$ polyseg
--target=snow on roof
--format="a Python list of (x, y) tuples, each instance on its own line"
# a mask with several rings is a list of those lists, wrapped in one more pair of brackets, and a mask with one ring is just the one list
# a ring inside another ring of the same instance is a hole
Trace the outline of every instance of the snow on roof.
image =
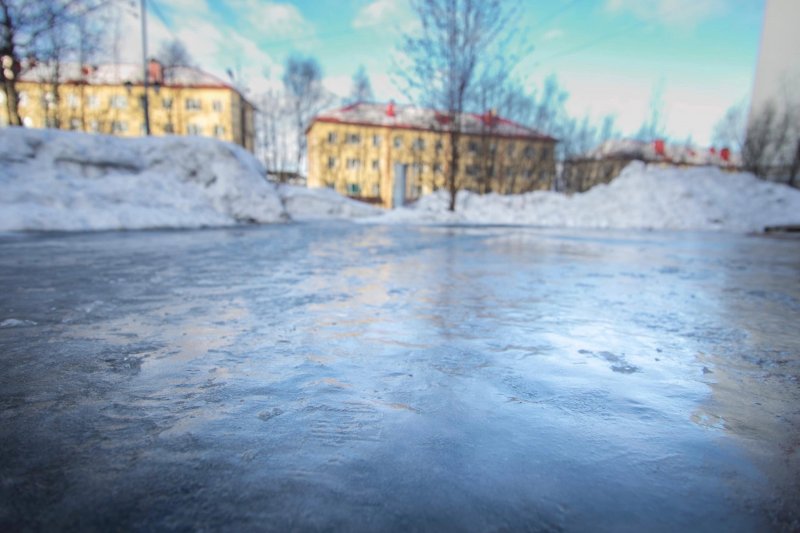
[[(436, 110), (412, 106), (401, 106), (393, 104), (369, 103), (360, 102), (340, 108), (323, 112), (315, 117), (314, 122), (322, 122), (377, 126), (406, 129), (443, 131), (447, 129), (448, 120), (445, 114)], [(487, 113), (482, 115), (465, 112), (462, 116), (465, 134), (484, 134), (488, 132), (498, 136), (542, 140), (556, 142), (554, 138), (535, 130), (499, 116)]]
[(663, 143), (663, 151), (659, 150), (657, 141), (643, 141), (632, 139), (612, 139), (604, 142), (586, 154), (585, 159), (624, 158), (638, 159), (644, 161), (664, 161), (694, 165), (722, 165), (741, 166), (741, 158), (740, 154), (728, 151), (728, 157), (726, 161), (722, 154), (724, 148), (716, 148), (712, 147), (706, 148), (685, 144), (679, 144)]
[[(121, 85), (127, 82), (137, 85), (143, 83), (143, 69), (141, 64), (111, 64), (89, 65), (82, 66), (77, 63), (64, 63), (59, 66), (61, 83), (87, 83), (91, 85)], [(216, 76), (191, 66), (176, 66), (164, 69), (164, 81), (166, 85), (197, 87), (216, 87), (237, 90), (232, 86)], [(43, 82), (52, 78), (54, 65), (46, 63), (39, 63), (24, 72), (20, 77), (20, 81), (35, 82)]]

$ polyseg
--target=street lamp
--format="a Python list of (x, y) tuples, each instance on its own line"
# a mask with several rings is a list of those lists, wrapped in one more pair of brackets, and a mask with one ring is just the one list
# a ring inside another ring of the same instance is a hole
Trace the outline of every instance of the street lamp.
[(142, 37), (142, 52), (144, 93), (142, 99), (142, 103), (144, 118), (145, 133), (147, 136), (151, 135), (149, 112), (148, 87), (149, 87), (148, 71), (147, 50), (146, 21), (146, 0), (140, 0), (141, 10), (141, 19), (142, 23), (141, 27)]

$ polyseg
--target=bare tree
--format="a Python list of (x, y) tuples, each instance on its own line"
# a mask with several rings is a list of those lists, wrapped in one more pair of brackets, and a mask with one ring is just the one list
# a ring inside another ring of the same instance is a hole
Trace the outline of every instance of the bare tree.
[(74, 29), (85, 25), (86, 18), (96, 13), (103, 4), (102, 0), (0, 0), (0, 78), (6, 98), (6, 105), (10, 126), (21, 126), (22, 122), (19, 113), (19, 95), (17, 89), (17, 83), (24, 70), (33, 66), (39, 61), (43, 61), (53, 73), (48, 76), (50, 82), (56, 85), (55, 94), (61, 75), (60, 68), (64, 58), (75, 54), (80, 46)]
[(653, 89), (650, 100), (646, 118), (636, 135), (636, 139), (648, 142), (665, 136), (665, 128), (663, 120), (663, 112), (664, 104), (663, 97), (664, 87), (663, 82), (659, 82)]
[(740, 151), (744, 169), (763, 179), (783, 179), (793, 186), (797, 186), (797, 178), (800, 173), (800, 107), (790, 105), (786, 98), (784, 102), (771, 101), (747, 115), (746, 104), (742, 102), (731, 107), (715, 126), (714, 142)]
[(293, 117), (296, 130), (297, 151), (296, 156), (296, 170), (300, 172), (302, 160), (306, 152), (306, 142), (305, 131), (313, 118), (325, 104), (327, 100), (322, 84), (322, 70), (316, 59), (312, 57), (291, 56), (287, 59), (283, 80), (289, 107)]
[(449, 139), (449, 153), (447, 157), (446, 184), (450, 194), (449, 210), (454, 211), (459, 186), (460, 144), (464, 129), (463, 115), (483, 72), (490, 68), (507, 50), (507, 37), (514, 32), (508, 32), (514, 11), (509, 2), (501, 0), (413, 0), (412, 7), (420, 24), (419, 32), (404, 36), (401, 50), (408, 62), (400, 71), (415, 99), (423, 105), (441, 110), (443, 127)]
[(287, 143), (290, 130), (288, 122), (292, 119), (289, 115), (290, 110), (282, 92), (276, 88), (271, 88), (262, 94), (258, 99), (259, 103), (258, 118), (258, 136), (260, 147), (261, 157), (268, 171), (284, 178), (288, 175), (286, 171), (289, 164)]
[(762, 178), (788, 178), (789, 184), (794, 184), (796, 174), (792, 175), (795, 152), (795, 147), (798, 141), (797, 121), (798, 117), (789, 109), (780, 110), (774, 102), (770, 102), (754, 113), (748, 124), (742, 148), (742, 161), (745, 169)]
[(163, 69), (165, 80), (169, 80), (174, 71), (179, 67), (185, 67), (192, 66), (194, 62), (188, 50), (182, 41), (178, 39), (163, 42), (156, 57), (161, 64)]
[(374, 97), (371, 85), (370, 80), (363, 65), (360, 65), (353, 77), (351, 93), (348, 99), (349, 103), (367, 102), (372, 101)]

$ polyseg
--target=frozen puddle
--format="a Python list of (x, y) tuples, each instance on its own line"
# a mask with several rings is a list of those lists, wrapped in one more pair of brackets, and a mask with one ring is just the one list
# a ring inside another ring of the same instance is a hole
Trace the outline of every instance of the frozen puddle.
[(187, 232), (118, 233), (0, 237), (0, 320), (15, 320), (1, 326), (0, 523), (11, 529), (441, 530), (756, 531), (798, 528), (800, 365), (800, 247), (797, 240), (715, 234), (533, 230), (521, 228), (374, 227), (329, 223)]

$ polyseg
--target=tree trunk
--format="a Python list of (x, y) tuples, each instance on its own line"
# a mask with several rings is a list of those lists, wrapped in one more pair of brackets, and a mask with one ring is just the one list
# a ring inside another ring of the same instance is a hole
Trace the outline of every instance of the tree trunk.
[(456, 200), (458, 190), (457, 183), (457, 177), (459, 162), (459, 148), (460, 136), (457, 127), (455, 127), (450, 131), (451, 150), (450, 167), (448, 170), (448, 188), (450, 195), (448, 211), (455, 212)]

